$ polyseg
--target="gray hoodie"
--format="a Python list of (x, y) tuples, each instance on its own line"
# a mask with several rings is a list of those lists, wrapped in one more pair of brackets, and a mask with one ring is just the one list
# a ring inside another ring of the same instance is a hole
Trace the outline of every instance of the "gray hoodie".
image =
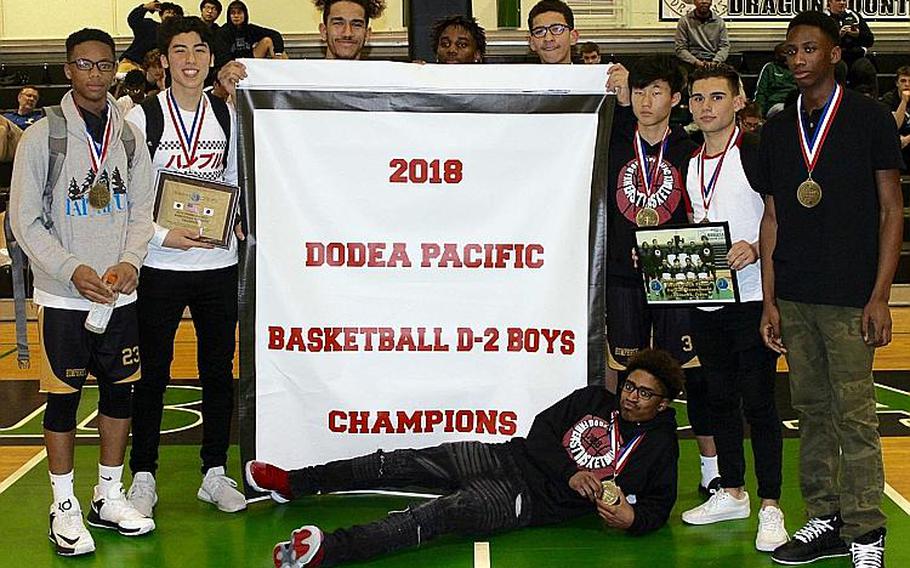
[[(48, 174), (49, 156), (47, 118), (40, 120), (23, 134), (15, 158), (11, 186), (9, 210), (11, 229), (30, 261), (37, 290), (65, 298), (83, 299), (70, 279), (78, 266), (85, 263), (100, 275), (119, 262), (126, 262), (139, 269), (146, 255), (148, 242), (154, 233), (152, 218), (154, 191), (151, 180), (150, 161), (142, 133), (131, 127), (136, 138), (136, 148), (131, 169), (121, 138), (121, 129), (127, 124), (112, 97), (108, 112), (112, 127), (110, 147), (97, 175), (93, 178), (87, 130), (70, 91), (63, 98), (61, 105), (67, 124), (67, 151), (64, 165), (53, 191), (51, 214), (53, 225), (48, 231), (42, 223), (42, 195)], [(102, 210), (95, 209), (88, 203), (88, 189), (98, 178), (106, 178), (112, 193), (110, 205)]]

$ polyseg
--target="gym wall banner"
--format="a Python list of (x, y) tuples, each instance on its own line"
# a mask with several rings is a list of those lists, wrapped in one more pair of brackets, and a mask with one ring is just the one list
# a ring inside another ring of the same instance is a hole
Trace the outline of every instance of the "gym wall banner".
[[(712, 10), (728, 22), (787, 22), (800, 12), (808, 10), (824, 11), (827, 6), (827, 0), (720, 0), (712, 3)], [(868, 21), (906, 21), (910, 15), (910, 0), (848, 0), (848, 8), (858, 13)], [(676, 21), (694, 8), (692, 0), (658, 0), (660, 4), (660, 21)]]
[(241, 198), (248, 235), (241, 254), (240, 341), (241, 378), (240, 429), (242, 460), (263, 459), (291, 469), (382, 449), (428, 446), (455, 440), (501, 441), (526, 433), (535, 414), (575, 389), (604, 378), (605, 206), (607, 151), (615, 97), (606, 94), (604, 66), (486, 65), (423, 65), (387, 62), (250, 60), (238, 92)]

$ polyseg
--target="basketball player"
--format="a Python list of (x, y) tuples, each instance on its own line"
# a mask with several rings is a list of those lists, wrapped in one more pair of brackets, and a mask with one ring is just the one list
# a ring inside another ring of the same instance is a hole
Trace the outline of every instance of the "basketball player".
[[(681, 69), (673, 58), (665, 56), (648, 56), (639, 60), (628, 73), (627, 89), (621, 89), (624, 69), (619, 66), (611, 70), (608, 86), (619, 87), (617, 108), (611, 137), (609, 179), (615, 181), (608, 186), (607, 314), (608, 362), (610, 368), (622, 372), (631, 356), (652, 344), (668, 351), (682, 363), (687, 372), (688, 415), (699, 444), (701, 459), (700, 492), (706, 496), (720, 483), (716, 455), (711, 437), (711, 427), (690, 324), (691, 309), (675, 307), (647, 308), (641, 277), (632, 259), (636, 227), (687, 223), (684, 177), (690, 155), (698, 148), (681, 127), (669, 127), (671, 110), (679, 103), (685, 85)], [(677, 243), (669, 240), (665, 252), (669, 255), (680, 250)], [(672, 271), (677, 274), (681, 268), (674, 262)]]
[(423, 487), (445, 495), (368, 524), (325, 533), (310, 524), (294, 531), (289, 541), (277, 544), (272, 554), (275, 568), (330, 566), (361, 560), (418, 545), (446, 533), (488, 534), (523, 527), (555, 523), (597, 511), (607, 526), (637, 535), (663, 527), (676, 499), (678, 449), (675, 414), (669, 403), (680, 391), (683, 375), (678, 363), (666, 352), (643, 350), (628, 362), (629, 372), (618, 398), (600, 386), (581, 388), (537, 415), (526, 438), (517, 437), (504, 444), (462, 442), (415, 450), (409, 449), (376, 453), (287, 472), (264, 462), (251, 461), (246, 464), (247, 480), (253, 488), (270, 493), (279, 502), (330, 491), (382, 487)]
[[(705, 145), (690, 160), (687, 182), (692, 222), (723, 221), (728, 223), (733, 244), (727, 255), (728, 264), (737, 274), (740, 304), (696, 310), (693, 315), (694, 330), (703, 371), (708, 386), (709, 404), (715, 427), (715, 439), (721, 476), (721, 488), (705, 503), (682, 514), (683, 522), (700, 525), (750, 517), (751, 511), (749, 495), (745, 490), (745, 471), (743, 417), (749, 422), (759, 497), (761, 501), (755, 545), (758, 550), (769, 553), (788, 540), (781, 507), (782, 432), (774, 397), (777, 354), (765, 347), (758, 331), (762, 308), (761, 278), (758, 245), (759, 228), (764, 206), (761, 196), (752, 189), (749, 176), (756, 176), (758, 140), (754, 134), (741, 132), (736, 123), (736, 114), (745, 103), (740, 88), (740, 76), (731, 66), (719, 64), (700, 67), (693, 72), (690, 84), (690, 106), (696, 124), (705, 136)], [(702, 258), (711, 251), (704, 234), (701, 247), (690, 241), (692, 249)]]

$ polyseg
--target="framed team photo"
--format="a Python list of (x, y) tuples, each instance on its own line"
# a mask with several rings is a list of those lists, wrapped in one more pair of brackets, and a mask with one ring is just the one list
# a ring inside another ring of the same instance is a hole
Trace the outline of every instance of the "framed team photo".
[(647, 304), (656, 306), (669, 305), (709, 306), (739, 303), (739, 295), (735, 271), (730, 268), (727, 257), (731, 244), (728, 222), (715, 222), (698, 224), (661, 227), (645, 227), (636, 229), (638, 264), (642, 274)]
[(195, 177), (166, 172), (162, 172), (158, 177), (155, 210), (155, 222), (168, 229), (179, 228), (199, 229), (202, 240), (220, 248), (229, 249), (239, 194), (239, 187), (205, 180)]

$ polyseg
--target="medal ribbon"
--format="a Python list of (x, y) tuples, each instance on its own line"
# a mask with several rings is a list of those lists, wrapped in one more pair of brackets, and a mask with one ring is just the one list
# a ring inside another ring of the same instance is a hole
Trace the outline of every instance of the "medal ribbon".
[(802, 116), (802, 94), (799, 95), (797, 103), (798, 111), (801, 115), (798, 121), (799, 137), (800, 146), (810, 179), (814, 170), (834, 118), (836, 115), (843, 96), (843, 89), (839, 84), (835, 84), (835, 88), (822, 110), (822, 118), (811, 139), (807, 135), (807, 129)]
[(172, 89), (169, 89), (167, 98), (169, 114), (180, 142), (183, 153), (188, 165), (194, 162), (204, 119), (205, 111), (207, 103), (205, 94), (202, 96), (194, 113), (193, 121), (189, 133), (187, 130), (175, 98), (174, 98)]
[(85, 132), (88, 144), (90, 150), (91, 168), (93, 174), (97, 174), (107, 156), (112, 130), (113, 122), (110, 117), (110, 103), (108, 103), (108, 117), (106, 122), (105, 133), (100, 144), (96, 142), (88, 130), (86, 125)]
[(719, 161), (707, 186), (705, 185), (704, 174), (705, 169), (704, 165), (706, 154), (706, 144), (702, 145), (698, 163), (700, 175), (701, 190), (705, 217), (707, 218), (710, 205), (713, 200), (716, 189), (716, 185), (727, 153), (737, 138), (739, 133), (739, 127), (734, 127), (722, 153)]
[(658, 170), (663, 159), (664, 154), (667, 147), (670, 128), (668, 126), (660, 145), (660, 150), (654, 165), (653, 169), (648, 167), (646, 143), (641, 137), (637, 128), (634, 137), (634, 150), (641, 174), (646, 196), (645, 203), (640, 209), (646, 207), (649, 199), (653, 193), (653, 183), (656, 179)]
[(613, 478), (617, 477), (627, 464), (630, 457), (638, 447), (645, 437), (645, 432), (641, 433), (632, 440), (624, 447), (620, 449), (621, 439), (619, 428), (619, 413), (614, 410), (611, 421), (611, 443), (614, 454), (613, 465)]

